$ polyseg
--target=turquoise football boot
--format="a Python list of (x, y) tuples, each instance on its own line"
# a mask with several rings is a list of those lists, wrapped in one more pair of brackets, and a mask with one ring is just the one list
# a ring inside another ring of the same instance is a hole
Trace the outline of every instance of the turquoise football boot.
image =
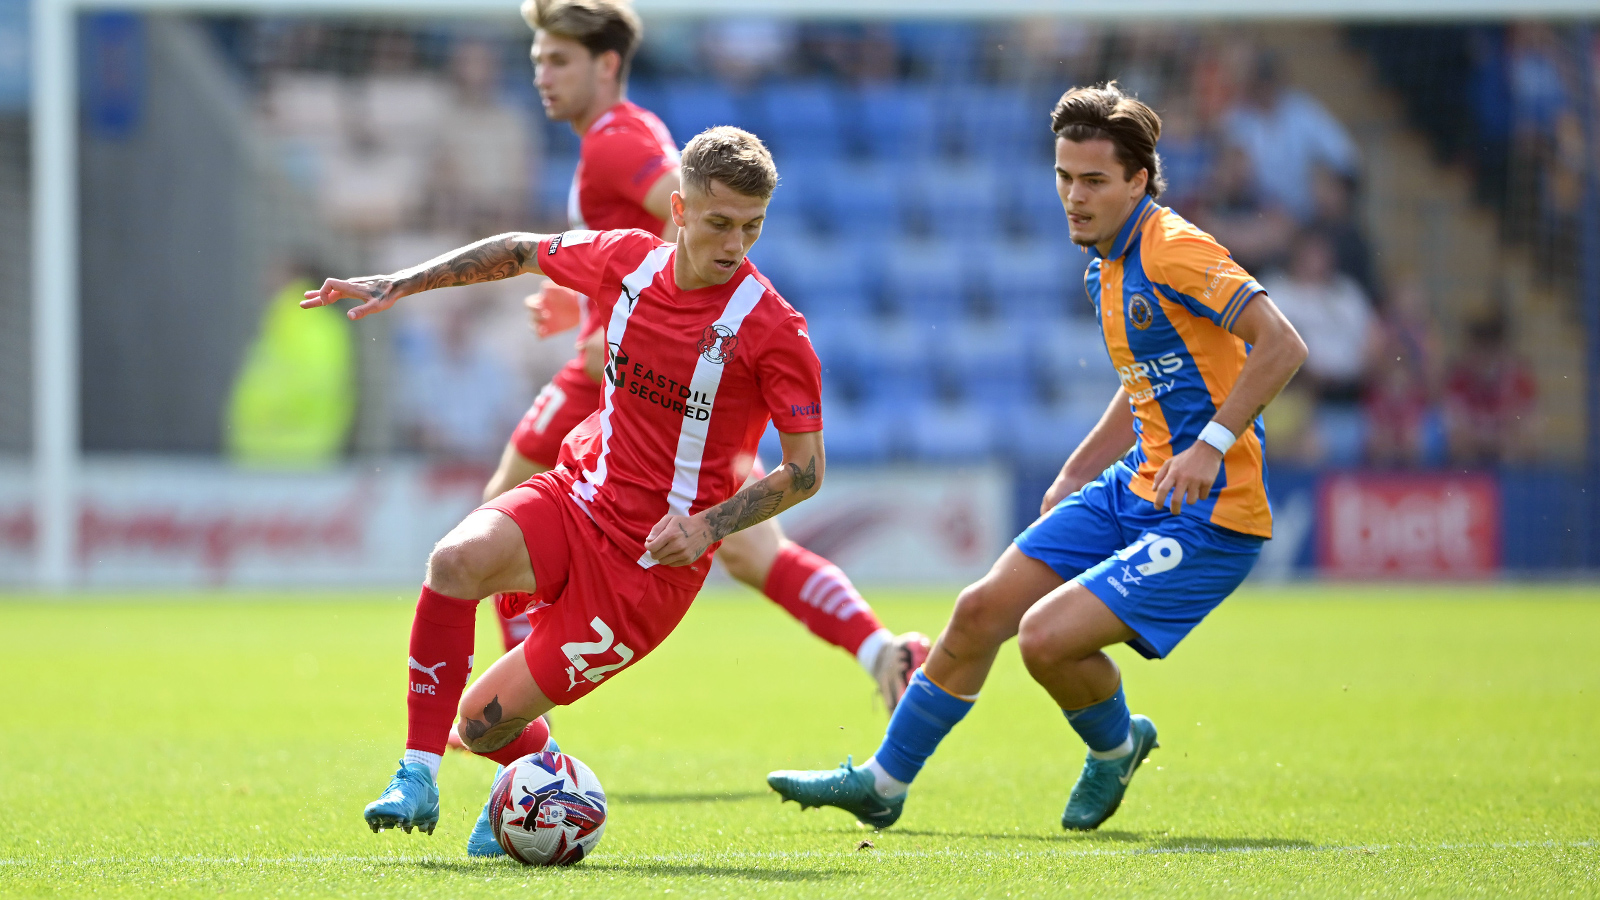
[[(504, 850), (495, 838), (489, 816), (489, 799), (484, 805), (469, 837), (467, 852), (469, 856), (489, 858), (507, 855)], [(493, 795), (493, 788), (505, 766), (497, 766), (491, 785), (490, 800)], [(559, 744), (551, 737), (545, 747), (546, 751), (559, 752)]]
[(832, 770), (806, 771), (784, 770), (769, 773), (767, 783), (784, 799), (797, 801), (803, 810), (815, 807), (833, 806), (851, 813), (859, 822), (877, 829), (887, 828), (896, 822), (902, 813), (906, 793), (886, 800), (877, 793), (873, 776), (869, 770), (855, 767), (848, 757), (847, 762)]
[(1109, 761), (1088, 756), (1080, 776), (1072, 790), (1061, 820), (1063, 828), (1070, 830), (1093, 830), (1115, 813), (1134, 774), (1152, 749), (1159, 747), (1156, 728), (1149, 718), (1142, 715), (1133, 715), (1131, 723), (1131, 735), (1134, 747), (1130, 754)]
[(364, 817), (373, 832), (398, 826), (409, 834), (414, 827), (431, 835), (439, 820), (440, 811), (438, 790), (431, 772), (428, 767), (420, 763), (402, 763), (383, 794), (365, 808)]
[(493, 797), (494, 787), (505, 767), (498, 766), (491, 781), (490, 797), (486, 801), (469, 837), (467, 851), (469, 857), (495, 857), (507, 855), (505, 851), (495, 838), (491, 824), (489, 804)]

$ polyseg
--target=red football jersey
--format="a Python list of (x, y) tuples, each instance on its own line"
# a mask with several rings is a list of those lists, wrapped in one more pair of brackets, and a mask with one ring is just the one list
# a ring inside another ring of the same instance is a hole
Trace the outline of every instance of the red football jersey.
[[(569, 228), (601, 230), (637, 228), (660, 235), (666, 222), (651, 215), (642, 205), (646, 195), (661, 177), (679, 166), (680, 153), (667, 127), (655, 114), (625, 99), (598, 117), (581, 138), (579, 163), (568, 196)], [(590, 303), (583, 302), (584, 319), (579, 332), (579, 343), (590, 336), (601, 324)]]
[[(644, 568), (657, 564), (642, 546), (651, 528), (666, 514), (691, 515), (730, 498), (741, 486), (754, 464), (758, 443), (770, 419), (781, 432), (800, 433), (822, 430), (820, 366), (801, 315), (785, 302), (747, 258), (727, 284), (687, 291), (677, 288), (672, 271), (676, 246), (642, 230), (576, 231), (548, 237), (539, 245), (538, 266), (551, 280), (591, 297), (606, 330), (607, 358), (601, 407), (565, 438), (560, 463), (578, 476), (571, 496), (610, 538), (635, 553)], [(673, 576), (698, 584), (709, 569), (709, 552), (698, 562)]]

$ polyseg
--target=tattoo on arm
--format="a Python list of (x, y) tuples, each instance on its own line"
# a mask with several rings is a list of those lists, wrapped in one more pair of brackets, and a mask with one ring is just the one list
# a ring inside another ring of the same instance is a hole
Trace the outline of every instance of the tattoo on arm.
[(728, 535), (764, 521), (778, 512), (787, 494), (809, 492), (817, 484), (816, 459), (814, 455), (803, 470), (797, 463), (790, 462), (780, 471), (789, 475), (791, 484), (786, 488), (778, 488), (769, 484), (772, 476), (752, 484), (740, 491), (732, 498), (706, 511), (706, 521), (712, 531), (712, 541), (722, 540)]
[(507, 233), (482, 240), (400, 273), (391, 286), (403, 289), (407, 295), (437, 288), (501, 280), (521, 274), (538, 246), (532, 235)]
[(797, 463), (790, 463), (786, 467), (791, 476), (791, 489), (802, 492), (809, 491), (816, 485), (816, 460), (814, 455), (810, 460), (806, 469), (802, 470)]

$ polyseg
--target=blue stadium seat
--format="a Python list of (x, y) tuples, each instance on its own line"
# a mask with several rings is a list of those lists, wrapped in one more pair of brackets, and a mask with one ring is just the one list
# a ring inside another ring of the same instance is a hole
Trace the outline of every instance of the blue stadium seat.
[(942, 83), (962, 83), (973, 79), (977, 73), (979, 32), (966, 22), (926, 21), (903, 21), (895, 24), (894, 32), (905, 56), (911, 61), (914, 74)]
[(541, 214), (553, 221), (568, 223), (568, 197), (578, 161), (576, 156), (551, 156), (544, 160), (537, 187)]
[(832, 167), (819, 180), (814, 189), (822, 215), (822, 222), (827, 229), (841, 235), (882, 240), (893, 236), (903, 230), (904, 220), (902, 209), (902, 181), (889, 166), (877, 164), (850, 164)]
[(1092, 407), (1098, 405), (1102, 410), (1120, 383), (1111, 364), (1096, 321), (1091, 318), (1061, 320), (1037, 329), (1033, 351), (1036, 369), (1046, 381), (1047, 392), (1064, 399), (1080, 400)]
[(1032, 360), (1025, 332), (1019, 332), (1003, 321), (976, 322), (967, 320), (938, 341), (940, 363), (966, 400), (998, 414), (1035, 401), (1031, 376)]
[(784, 241), (769, 248), (757, 243), (757, 249), (763, 251), (772, 264), (773, 271), (781, 274), (782, 282), (773, 277), (773, 286), (808, 317), (866, 316), (875, 312), (871, 301), (872, 285), (867, 279), (868, 270), (864, 264), (865, 253), (860, 246), (850, 241), (810, 238)]
[(1035, 240), (1015, 241), (1002, 240), (991, 243), (978, 261), (982, 280), (994, 306), (1003, 316), (1020, 321), (1050, 321), (1075, 312), (1083, 313), (1082, 307), (1069, 310), (1065, 298), (1082, 298), (1081, 270), (1075, 275), (1069, 274), (1070, 261), (1062, 258), (1067, 255), (1085, 256), (1080, 249), (1069, 244), (1065, 248)]
[(1047, 406), (1035, 405), (1024, 407), (1013, 421), (1007, 456), (1020, 463), (1051, 468), (1060, 466), (1095, 425), (1110, 399), (1109, 394), (1097, 410), (1079, 405), (1064, 406)]
[(902, 164), (922, 160), (935, 155), (939, 147), (938, 119), (932, 95), (926, 88), (914, 85), (895, 84), (891, 85), (873, 85), (863, 88), (859, 96), (860, 125), (863, 142), (871, 154), (881, 160)]
[(826, 443), (827, 459), (830, 464), (841, 463), (869, 464), (886, 462), (893, 452), (893, 426), (890, 420), (856, 405), (833, 400), (825, 394), (823, 405), (824, 437)]
[(995, 455), (996, 443), (995, 427), (997, 419), (993, 413), (973, 403), (938, 403), (915, 406), (909, 419), (906, 431), (911, 457), (921, 461), (943, 463), (969, 463), (983, 461)]
[(902, 240), (891, 244), (883, 260), (884, 292), (891, 310), (910, 319), (931, 322), (951, 321), (964, 316), (967, 284), (962, 248), (944, 241)]
[(776, 152), (792, 157), (805, 157), (811, 159), (836, 159), (844, 156), (845, 140), (838, 91), (830, 84), (820, 81), (780, 82), (767, 86), (759, 95), (758, 101), (766, 129), (760, 133), (763, 139), (769, 141)]
[(680, 146), (707, 128), (719, 125), (733, 125), (750, 128), (749, 117), (743, 114), (735, 97), (729, 90), (715, 81), (694, 79), (668, 81), (663, 86), (665, 101), (660, 114)]
[(922, 167), (914, 181), (919, 205), (924, 214), (931, 233), (935, 236), (965, 241), (990, 238), (1000, 232), (1000, 209), (1004, 198), (1000, 188), (1001, 183), (994, 168), (988, 165), (969, 164), (933, 164)]
[(879, 414), (896, 420), (913, 406), (931, 401), (936, 393), (938, 377), (930, 355), (929, 339), (932, 331), (925, 326), (912, 323), (868, 320), (855, 332), (849, 335), (863, 404)]
[(1047, 165), (1027, 165), (1008, 170), (1009, 187), (1007, 191), (1015, 216), (1032, 238), (1067, 246), (1070, 242), (1070, 235), (1065, 212), (1056, 190), (1053, 168)]
[(965, 85), (951, 93), (947, 99), (953, 135), (964, 155), (1010, 166), (1023, 162), (1036, 162), (1047, 157), (1051, 146), (1048, 110), (1034, 108), (1030, 97), (1023, 91), (1013, 87)]

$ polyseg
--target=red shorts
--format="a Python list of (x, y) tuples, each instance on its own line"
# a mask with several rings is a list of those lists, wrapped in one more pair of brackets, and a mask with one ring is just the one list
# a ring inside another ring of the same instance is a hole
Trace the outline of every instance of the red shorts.
[[(570, 704), (656, 648), (684, 617), (698, 592), (698, 585), (689, 585), (642, 566), (600, 530), (569, 496), (574, 479), (564, 468), (542, 473), (483, 505), (512, 517), (523, 533), (538, 589), (525, 609), (532, 630), (521, 646), (531, 675), (546, 696), (559, 705)], [(525, 602), (528, 595), (500, 594), (501, 614), (509, 618), (525, 611), (511, 606)]]
[(522, 456), (548, 469), (556, 468), (561, 444), (566, 435), (599, 407), (601, 400), (601, 385), (589, 378), (579, 358), (566, 364), (541, 391), (513, 432), (511, 442)]

